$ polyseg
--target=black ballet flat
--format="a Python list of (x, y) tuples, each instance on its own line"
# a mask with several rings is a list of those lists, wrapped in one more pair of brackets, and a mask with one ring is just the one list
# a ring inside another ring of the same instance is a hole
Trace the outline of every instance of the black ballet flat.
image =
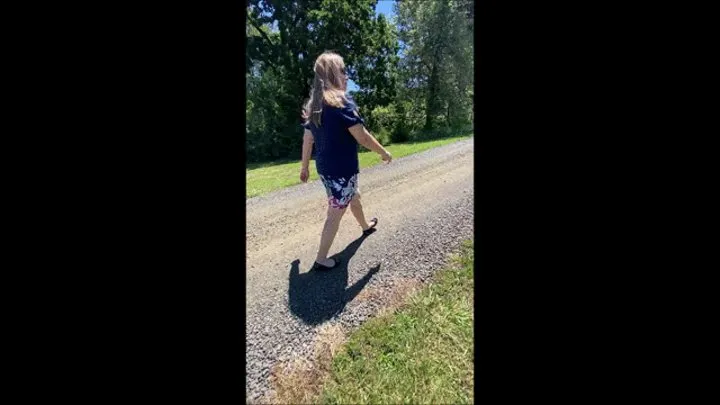
[(313, 266), (313, 270), (327, 270), (332, 269), (338, 266), (340, 262), (340, 260), (335, 258), (334, 260), (334, 264), (331, 266), (326, 266), (321, 264), (317, 262), (315, 262)]
[(372, 222), (374, 221), (373, 225), (368, 228), (368, 229), (363, 231), (363, 235), (369, 235), (376, 231), (376, 229), (375, 228), (378, 222), (378, 219), (376, 218), (372, 218), (371, 221)]

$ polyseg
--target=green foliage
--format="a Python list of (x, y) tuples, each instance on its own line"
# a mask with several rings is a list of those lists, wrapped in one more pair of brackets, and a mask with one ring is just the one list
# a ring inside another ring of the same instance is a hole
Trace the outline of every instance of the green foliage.
[[(410, 140), (413, 129), (420, 127), (420, 123), (417, 119), (414, 127), (407, 109), (407, 103), (401, 102), (390, 104), (386, 106), (377, 107), (371, 111), (370, 119), (366, 120), (367, 126), (383, 145), (391, 143), (401, 143)], [(433, 139), (425, 137), (424, 139)]]
[(374, 134), (374, 135), (380, 144), (384, 146), (388, 145), (392, 143), (391, 136), (390, 132), (388, 130), (383, 128), (379, 131)]
[(335, 50), (345, 59), (350, 78), (363, 87), (363, 94), (357, 95), (364, 101), (359, 104), (364, 108), (371, 108), (379, 103), (386, 103), (394, 97), (395, 80), (396, 74), (392, 71), (397, 63), (397, 41), (393, 26), (381, 16), (376, 18), (374, 14), (375, 0), (276, 0), (272, 1), (250, 0), (248, 5), (247, 24), (246, 73), (256, 82), (248, 84), (247, 100), (252, 107), (248, 107), (247, 158), (251, 161), (260, 161), (280, 157), (300, 157), (302, 133), (300, 116), (302, 105), (309, 93), (315, 59), (325, 50)]
[(394, 130), (391, 134), (391, 141), (397, 143), (405, 142), (409, 140), (411, 135), (410, 129), (407, 124), (402, 121), (399, 121), (396, 126)]
[(299, 159), (302, 145), (301, 108), (309, 93), (315, 58), (325, 50), (335, 50), (345, 59), (349, 77), (361, 88), (353, 95), (369, 128), (382, 144), (419, 139), (430, 139), (470, 127), (472, 123), (473, 101), (473, 35), (474, 3), (470, 0), (404, 0), (395, 4), (397, 18), (396, 23), (374, 13), (377, 0), (248, 0), (247, 19), (246, 75), (247, 79), (246, 132), (246, 157), (251, 163), (281, 158)]
[(371, 119), (368, 123), (368, 128), (372, 131), (379, 131), (383, 129), (390, 131), (393, 127), (395, 123), (396, 119), (395, 113), (393, 104), (388, 106), (379, 106), (372, 110), (370, 115)]
[(394, 125), (391, 134), (391, 141), (397, 143), (409, 141), (412, 128), (412, 123), (409, 112), (410, 107), (408, 102), (398, 100), (392, 106), (394, 110)]
[(356, 101), (367, 110), (373, 110), (378, 106), (385, 106), (392, 102), (396, 96), (397, 81), (398, 75), (396, 67), (399, 60), (398, 54), (399, 48), (396, 28), (380, 14), (374, 21), (375, 32), (369, 39), (369, 53), (359, 61), (357, 68), (358, 78), (357, 83), (361, 89), (356, 96)]
[(427, 131), (441, 127), (454, 127), (470, 120), (472, 101), (471, 91), (473, 83), (473, 53), (472, 20), (474, 16), (474, 6), (468, 0), (458, 1), (445, 0), (433, 1), (406, 0), (396, 4), (399, 38), (405, 44), (403, 48), (404, 57), (401, 62), (401, 86), (404, 90), (402, 98), (410, 100), (417, 105), (424, 105), (425, 119), (423, 126)]

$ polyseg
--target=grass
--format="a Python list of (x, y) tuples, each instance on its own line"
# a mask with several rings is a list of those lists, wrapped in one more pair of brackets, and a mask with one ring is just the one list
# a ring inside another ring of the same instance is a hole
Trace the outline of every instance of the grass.
[[(299, 177), (301, 164), (298, 160), (293, 162), (272, 162), (248, 165), (246, 169), (246, 198), (258, 196), (279, 189), (301, 183)], [(392, 144), (386, 147), (395, 159), (469, 138), (470, 134), (450, 138), (421, 142)], [(373, 152), (363, 152), (359, 154), (360, 168), (366, 168), (379, 164), (381, 160), (379, 155)], [(310, 163), (310, 181), (318, 179), (314, 162)]]
[(473, 358), (474, 354), (473, 337), (473, 273), (474, 253), (472, 241), (463, 244), (463, 251), (454, 261), (454, 265), (438, 273), (434, 282), (410, 299), (408, 304), (394, 313), (369, 321), (352, 334), (347, 342), (332, 360), (330, 375), (326, 380), (319, 399), (322, 403), (349, 404), (385, 403), (389, 404), (410, 403), (473, 403)]

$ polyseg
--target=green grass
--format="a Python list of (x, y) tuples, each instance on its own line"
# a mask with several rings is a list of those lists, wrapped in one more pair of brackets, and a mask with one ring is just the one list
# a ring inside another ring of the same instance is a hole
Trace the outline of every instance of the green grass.
[(354, 333), (333, 360), (331, 375), (325, 384), (320, 398), (322, 403), (345, 404), (374, 404), (427, 403), (464, 404), (473, 402), (473, 358), (474, 354), (473, 337), (473, 271), (474, 253), (472, 241), (464, 243), (462, 254), (455, 258), (453, 266), (439, 272), (435, 281), (412, 298), (406, 306), (389, 315), (373, 319), (362, 326)]
[[(301, 164), (298, 160), (293, 162), (273, 162), (249, 165), (246, 169), (246, 199), (300, 183), (299, 177)], [(465, 139), (469, 138), (469, 135), (422, 142), (393, 144), (386, 147), (395, 159)], [(381, 162), (380, 156), (373, 152), (363, 152), (359, 154), (360, 168), (371, 167)], [(314, 162), (310, 162), (310, 181), (318, 179)]]

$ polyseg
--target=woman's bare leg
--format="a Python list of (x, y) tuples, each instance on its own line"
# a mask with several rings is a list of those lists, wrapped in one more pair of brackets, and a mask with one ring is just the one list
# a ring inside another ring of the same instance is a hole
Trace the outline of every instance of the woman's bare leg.
[(333, 262), (327, 258), (327, 255), (338, 230), (340, 222), (346, 210), (346, 208), (339, 209), (339, 208), (328, 207), (327, 216), (321, 236), (320, 246), (317, 255), (316, 262), (317, 262), (323, 265), (332, 266)]
[(352, 213), (356, 219), (359, 225), (362, 227), (363, 231), (369, 229), (370, 225), (366, 222), (361, 201), (361, 196), (358, 191), (353, 197), (349, 205)]

